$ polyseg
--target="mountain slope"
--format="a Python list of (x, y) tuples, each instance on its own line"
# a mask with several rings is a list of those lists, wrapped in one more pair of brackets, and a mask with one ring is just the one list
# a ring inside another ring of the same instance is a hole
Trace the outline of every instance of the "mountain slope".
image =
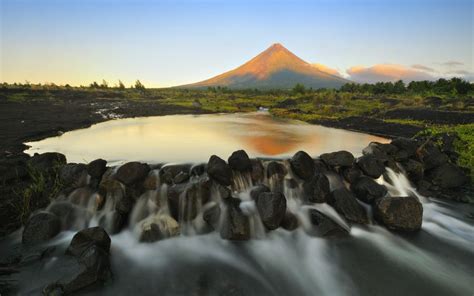
[(216, 86), (226, 87), (236, 89), (252, 88), (267, 89), (285, 89), (292, 88), (297, 83), (303, 83), (306, 87), (319, 88), (336, 88), (350, 81), (340, 77), (324, 72), (304, 61), (292, 53), (280, 44), (273, 44), (272, 46), (252, 59), (250, 61), (235, 69), (209, 79), (197, 83), (181, 86), (183, 88), (202, 88)]

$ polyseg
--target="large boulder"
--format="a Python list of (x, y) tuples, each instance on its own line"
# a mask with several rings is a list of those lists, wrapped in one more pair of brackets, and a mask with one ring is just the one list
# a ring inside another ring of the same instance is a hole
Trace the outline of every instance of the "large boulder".
[(313, 175), (313, 176), (310, 180), (303, 182), (303, 189), (304, 195), (307, 200), (311, 202), (319, 203), (323, 203), (327, 201), (330, 191), (330, 186), (329, 181), (326, 175), (322, 174)]
[(345, 151), (336, 151), (338, 152), (326, 153), (321, 155), (320, 158), (328, 165), (334, 167), (351, 167), (354, 161), (354, 157), (351, 152)]
[(87, 165), (83, 164), (68, 163), (60, 169), (59, 174), (60, 180), (63, 186), (73, 189), (81, 187), (86, 186), (88, 182), (88, 178)]
[(369, 155), (381, 161), (385, 161), (391, 158), (391, 156), (395, 154), (398, 150), (399, 149), (395, 146), (391, 144), (387, 144), (375, 142), (371, 142), (368, 146), (363, 149), (363, 155)]
[(66, 158), (63, 154), (54, 152), (49, 152), (41, 154), (36, 154), (28, 160), (28, 165), (34, 170), (38, 171), (42, 173), (46, 173), (51, 172), (60, 167), (66, 164)]
[(105, 230), (101, 227), (91, 227), (80, 231), (75, 234), (69, 246), (66, 251), (67, 254), (72, 255), (77, 257), (81, 256), (84, 252), (92, 246), (96, 246), (106, 253), (109, 253), (111, 243), (111, 239)]
[(424, 175), (424, 171), (423, 164), (417, 161), (412, 159), (408, 159), (408, 160), (402, 163), (401, 164), (408, 176), (409, 180), (414, 181), (412, 182), (417, 182), (423, 179)]
[(105, 160), (101, 159), (97, 159), (87, 164), (86, 168), (89, 175), (93, 178), (98, 179), (100, 180), (107, 169), (106, 164), (107, 166), (107, 162)]
[(425, 170), (429, 170), (440, 166), (449, 161), (449, 157), (445, 154), (440, 151), (435, 145), (428, 143), (429, 144), (425, 145), (419, 149), (418, 150), (418, 155), (420, 159), (423, 163)]
[(174, 183), (176, 184), (186, 182), (189, 177), (186, 180), (186, 176), (189, 176), (189, 174), (191, 166), (188, 164), (177, 164), (175, 165), (166, 165), (161, 168), (159, 172), (160, 179), (161, 183), (171, 184)]
[(144, 180), (147, 176), (150, 170), (150, 168), (147, 164), (138, 162), (129, 162), (119, 167), (115, 175), (115, 178), (122, 183), (128, 186), (133, 185), (139, 182)]
[(422, 224), (423, 208), (421, 204), (415, 196), (406, 196), (404, 197), (386, 197), (376, 201), (374, 209), (374, 217), (388, 228), (393, 230), (410, 231), (415, 231), (420, 229)]
[(242, 211), (240, 207), (240, 199), (236, 198), (231, 198), (226, 200), (224, 209), (223, 218), (222, 224), (220, 230), (220, 235), (223, 239), (232, 240), (246, 240), (250, 239), (250, 224), (249, 219)]
[(407, 157), (411, 157), (416, 155), (417, 147), (418, 149), (418, 144), (416, 140), (409, 139), (405, 138), (397, 138), (393, 140), (392, 140), (391, 144), (395, 146), (399, 149), (396, 154), (400, 155), (400, 151), (404, 151), (405, 152)]
[(282, 221), (285, 216), (287, 206), (285, 197), (282, 193), (278, 192), (273, 193), (271, 192), (263, 192), (259, 194), (256, 202), (256, 206), (262, 222), (267, 229), (273, 230), (279, 227)]
[(351, 184), (355, 182), (358, 178), (362, 176), (362, 172), (358, 167), (352, 166), (354, 167), (350, 167), (344, 168), (341, 172), (341, 173), (344, 179)]
[(254, 187), (250, 190), (250, 196), (252, 199), (252, 200), (256, 201), (261, 193), (268, 192), (270, 192), (270, 188), (265, 185), (261, 184)]
[(139, 240), (142, 242), (153, 242), (164, 239), (176, 236), (180, 234), (180, 228), (178, 222), (171, 217), (167, 215), (156, 214), (145, 219), (140, 223), (140, 236)]
[(209, 160), (207, 166), (207, 172), (210, 177), (218, 183), (225, 186), (228, 186), (232, 184), (232, 170), (228, 164), (222, 159), (215, 155), (212, 155)]
[(379, 184), (373, 179), (369, 177), (361, 176), (356, 182), (351, 185), (351, 189), (359, 200), (363, 201), (367, 203), (371, 203), (378, 199), (383, 197), (387, 194), (387, 190), (385, 186)]
[(272, 161), (267, 164), (267, 177), (270, 178), (274, 176), (275, 176), (279, 179), (283, 179), (284, 177), (287, 173), (287, 171), (285, 167), (282, 163), (276, 161)]
[(459, 187), (465, 184), (468, 180), (468, 178), (464, 172), (458, 167), (450, 163), (444, 163), (444, 164), (434, 169), (430, 170), (427, 174), (427, 178), (434, 184), (446, 189), (449, 188), (454, 188)]
[(315, 166), (314, 161), (307, 153), (303, 151), (298, 151), (290, 160), (290, 162), (291, 168), (294, 174), (300, 178), (304, 180), (309, 180), (313, 177), (315, 170)]
[(210, 206), (204, 209), (203, 214), (203, 219), (211, 229), (216, 230), (218, 229), (219, 222), (221, 214), (221, 209), (219, 205), (220, 204), (215, 203), (211, 204), (210, 202)]
[(228, 159), (228, 163), (230, 167), (234, 170), (242, 172), (247, 172), (252, 170), (252, 164), (248, 155), (244, 150), (239, 150), (234, 152), (233, 152), (231, 156)]
[(61, 228), (61, 223), (59, 218), (55, 215), (51, 213), (45, 212), (41, 212), (31, 216), (25, 225), (22, 236), (22, 242), (25, 244), (34, 244), (44, 242), (56, 236), (60, 232)]
[(309, 215), (310, 221), (313, 226), (313, 229), (311, 229), (309, 234), (315, 236), (320, 236), (324, 237), (331, 236), (343, 236), (348, 234), (347, 230), (319, 211), (315, 209), (309, 209)]
[(362, 205), (357, 202), (356, 198), (353, 193), (344, 187), (342, 187), (335, 190), (331, 193), (331, 203), (336, 210), (341, 214), (348, 220), (355, 223), (364, 224), (368, 224), (368, 219), (367, 214), (365, 209)]
[(254, 183), (254, 184), (262, 182), (264, 177), (264, 168), (261, 161), (257, 159), (253, 159), (251, 160), (252, 166), (251, 178)]
[(287, 211), (280, 225), (283, 229), (287, 230), (292, 231), (298, 228), (300, 224), (300, 223), (296, 215), (291, 212)]
[(362, 170), (364, 174), (373, 178), (378, 178), (384, 173), (385, 169), (383, 162), (370, 155), (365, 155), (363, 156), (358, 158), (356, 162), (359, 168)]

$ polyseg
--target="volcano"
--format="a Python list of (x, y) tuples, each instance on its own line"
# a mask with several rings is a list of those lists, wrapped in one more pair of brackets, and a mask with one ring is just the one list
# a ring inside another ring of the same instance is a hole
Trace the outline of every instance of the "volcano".
[(338, 76), (323, 71), (319, 68), (306, 62), (288, 50), (283, 45), (276, 43), (243, 65), (235, 69), (209, 79), (196, 83), (180, 86), (182, 88), (190, 88), (225, 87), (232, 89), (288, 89), (293, 88), (298, 82), (308, 88), (337, 88), (350, 81)]

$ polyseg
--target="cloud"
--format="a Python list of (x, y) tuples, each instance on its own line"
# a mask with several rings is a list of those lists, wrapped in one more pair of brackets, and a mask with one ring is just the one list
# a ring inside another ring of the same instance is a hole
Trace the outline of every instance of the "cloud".
[(463, 66), (464, 64), (464, 63), (456, 61), (449, 61), (441, 63), (441, 65), (448, 67), (452, 67)]
[(364, 83), (387, 82), (392, 81), (402, 80), (406, 82), (424, 80), (433, 80), (434, 78), (432, 75), (426, 72), (401, 65), (393, 64), (377, 64), (370, 67), (359, 66), (355, 66), (350, 68), (346, 71), (349, 76), (349, 79), (357, 82)]
[(431, 72), (435, 72), (435, 69), (430, 67), (419, 64), (415, 64), (411, 66), (411, 68), (424, 71)]
[(472, 73), (466, 70), (456, 70), (454, 71), (449, 71), (445, 73), (447, 74), (462, 75), (468, 75), (472, 74)]
[(323, 72), (333, 75), (337, 76), (342, 77), (340, 73), (337, 69), (331, 68), (322, 64), (317, 63), (313, 63), (312, 66)]

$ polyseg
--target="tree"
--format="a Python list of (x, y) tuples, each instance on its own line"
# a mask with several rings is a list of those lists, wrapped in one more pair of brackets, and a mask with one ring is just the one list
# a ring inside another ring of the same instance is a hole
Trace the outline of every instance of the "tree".
[(121, 80), (119, 80), (118, 83), (118, 88), (121, 89), (125, 89), (125, 86)]
[(141, 80), (136, 80), (135, 85), (135, 89), (142, 90), (146, 89), (145, 88), (145, 86), (139, 81)]
[(99, 86), (97, 82), (95, 81), (92, 83), (91, 83), (89, 87), (92, 88), (99, 88)]
[(107, 89), (108, 88), (108, 84), (106, 80), (102, 80), (102, 82), (100, 86), (100, 88)]
[(305, 86), (302, 84), (298, 83), (293, 87), (292, 91), (297, 94), (304, 94), (306, 91)]
[(394, 83), (393, 88), (393, 92), (397, 94), (401, 94), (405, 92), (406, 90), (406, 88), (404, 82), (402, 80), (398, 80), (398, 81)]

